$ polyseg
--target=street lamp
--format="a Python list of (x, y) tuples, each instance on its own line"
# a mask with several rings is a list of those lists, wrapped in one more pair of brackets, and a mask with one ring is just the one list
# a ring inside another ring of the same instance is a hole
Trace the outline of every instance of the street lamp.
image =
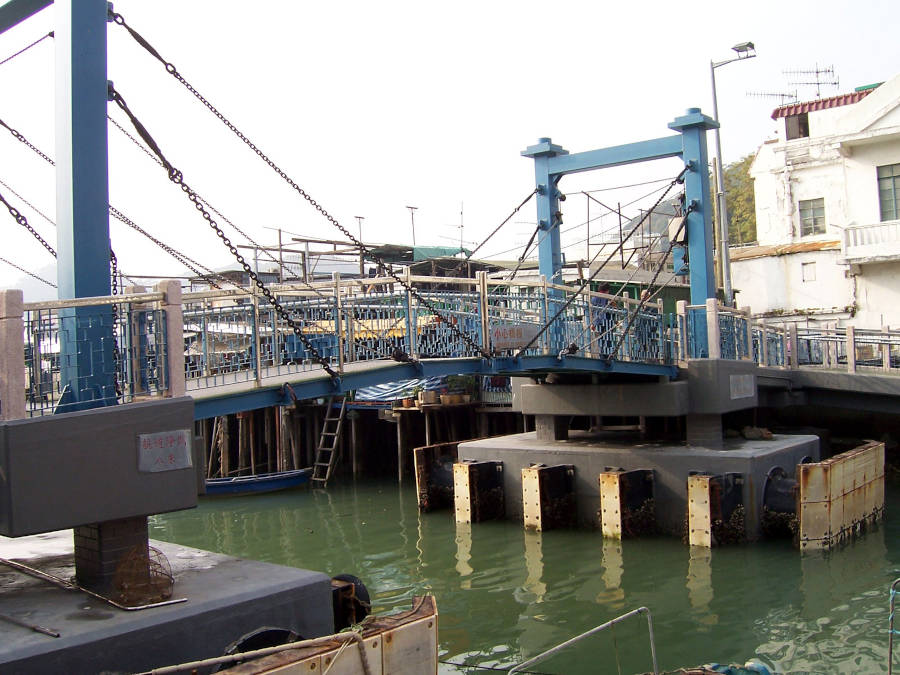
[(412, 206), (406, 206), (407, 209), (409, 209), (411, 217), (412, 233), (412, 238), (413, 248), (416, 244), (415, 239), (415, 232), (414, 213), (418, 207)]
[[(724, 191), (724, 177), (722, 165), (722, 156), (719, 126), (714, 129), (716, 149), (717, 197), (717, 207), (720, 235), (720, 254), (719, 259), (722, 275), (726, 304), (730, 306), (733, 302), (733, 292), (731, 278), (729, 248), (729, 224)], [(717, 103), (715, 69), (736, 61), (745, 60), (756, 56), (755, 48), (753, 42), (741, 42), (732, 47), (738, 56), (730, 59), (718, 62), (710, 61), (710, 69), (712, 86), (713, 120), (719, 122)]]

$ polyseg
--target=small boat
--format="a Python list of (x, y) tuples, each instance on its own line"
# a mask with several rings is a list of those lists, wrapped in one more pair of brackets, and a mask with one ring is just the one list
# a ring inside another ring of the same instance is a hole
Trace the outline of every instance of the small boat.
[(276, 491), (294, 488), (308, 483), (313, 468), (304, 468), (295, 470), (222, 478), (206, 479), (205, 483), (207, 496), (235, 496)]

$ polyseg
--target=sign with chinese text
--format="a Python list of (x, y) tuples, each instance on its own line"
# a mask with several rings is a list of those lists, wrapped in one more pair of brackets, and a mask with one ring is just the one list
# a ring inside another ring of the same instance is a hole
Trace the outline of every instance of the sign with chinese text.
[(148, 434), (138, 434), (138, 471), (143, 472), (157, 472), (177, 470), (192, 467), (191, 436), (189, 429), (181, 429)]
[(523, 346), (536, 336), (541, 327), (536, 324), (502, 324), (491, 326), (491, 344), (492, 348), (497, 350), (516, 349)]

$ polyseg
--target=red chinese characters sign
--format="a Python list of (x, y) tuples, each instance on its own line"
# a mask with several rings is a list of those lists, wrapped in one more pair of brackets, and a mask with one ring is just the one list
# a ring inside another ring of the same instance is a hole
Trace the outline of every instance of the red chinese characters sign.
[(516, 349), (522, 347), (534, 337), (538, 332), (540, 327), (535, 324), (502, 324), (491, 326), (491, 345), (493, 349), (501, 350), (510, 349)]
[(177, 470), (192, 467), (191, 438), (190, 431), (185, 429), (177, 430), (138, 435), (138, 471), (143, 472), (157, 472)]

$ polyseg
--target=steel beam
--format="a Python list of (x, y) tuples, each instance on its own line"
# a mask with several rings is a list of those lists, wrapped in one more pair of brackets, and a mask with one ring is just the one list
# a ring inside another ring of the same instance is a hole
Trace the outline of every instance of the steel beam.
[(678, 157), (682, 152), (682, 139), (676, 135), (578, 153), (552, 157), (549, 161), (549, 171), (553, 174), (564, 174), (575, 173), (670, 157)]

